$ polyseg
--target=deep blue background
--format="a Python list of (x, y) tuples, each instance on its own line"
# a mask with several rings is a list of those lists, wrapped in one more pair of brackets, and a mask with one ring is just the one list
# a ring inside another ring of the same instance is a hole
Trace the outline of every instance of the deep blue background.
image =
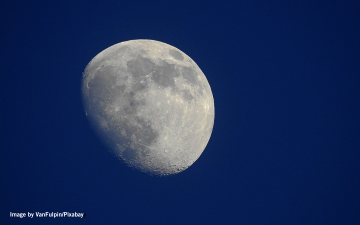
[[(1, 73), (0, 78), (1, 117), (0, 202), (1, 224), (236, 224), (360, 224), (360, 1), (305, 1), (120, 1), (55, 1), (2, 1), (0, 8)], [(153, 177), (127, 167), (109, 153), (89, 127), (82, 108), (80, 87), (83, 69), (95, 55), (111, 45), (132, 39), (153, 39), (175, 46), (191, 57), (200, 67), (210, 83), (215, 101), (215, 122), (212, 136), (203, 154), (190, 168), (179, 174), (168, 177)], [(86, 219), (65, 218), (49, 219), (9, 218), (9, 212), (87, 212)]]

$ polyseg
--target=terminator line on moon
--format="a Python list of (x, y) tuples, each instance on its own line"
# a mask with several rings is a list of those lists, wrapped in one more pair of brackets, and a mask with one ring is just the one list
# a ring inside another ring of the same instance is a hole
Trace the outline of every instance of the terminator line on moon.
[(150, 40), (132, 40), (116, 44), (106, 49), (93, 58), (84, 71), (82, 82), (82, 90), (85, 113), (98, 133), (115, 155), (124, 160), (129, 166), (134, 167), (144, 172), (157, 175), (168, 175), (178, 173), (188, 168), (200, 157), (210, 138), (214, 122), (214, 100), (210, 86), (204, 74), (193, 60), (178, 49), (162, 42)]

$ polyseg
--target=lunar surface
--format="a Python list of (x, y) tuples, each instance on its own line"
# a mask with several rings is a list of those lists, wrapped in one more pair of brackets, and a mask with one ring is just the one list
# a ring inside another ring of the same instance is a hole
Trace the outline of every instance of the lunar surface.
[(200, 156), (204, 150), (210, 138), (214, 122), (214, 100), (210, 86), (204, 74), (193, 60), (179, 49), (159, 41), (147, 40), (132, 40), (113, 45), (101, 52), (92, 59), (85, 69), (82, 81), (82, 90), (85, 113), (101, 138), (110, 148), (115, 155), (125, 161), (128, 165), (144, 172), (160, 176), (179, 173), (193, 164)]

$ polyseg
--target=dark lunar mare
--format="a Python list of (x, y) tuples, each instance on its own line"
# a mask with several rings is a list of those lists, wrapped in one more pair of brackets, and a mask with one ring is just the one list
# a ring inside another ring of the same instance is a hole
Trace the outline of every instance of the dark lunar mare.
[(182, 61), (184, 58), (182, 54), (178, 51), (174, 50), (170, 49), (172, 50), (169, 50), (169, 55), (170, 55), (176, 59), (180, 61)]
[(158, 66), (149, 59), (140, 55), (136, 58), (128, 61), (127, 64), (128, 71), (137, 79), (147, 75), (151, 75), (152, 80), (160, 86), (164, 88), (169, 87), (175, 88), (175, 84), (174, 77), (180, 76), (179, 75), (175, 70), (175, 66), (171, 64), (167, 64), (164, 60), (163, 65)]
[(177, 89), (174, 79), (176, 77), (182, 76), (186, 80), (192, 85), (196, 86), (200, 85), (199, 81), (197, 80), (197, 76), (196, 71), (192, 68), (178, 65), (170, 64), (165, 61), (161, 61), (161, 65), (157, 65), (148, 58), (141, 56), (143, 55), (139, 55), (134, 59), (127, 61), (127, 69), (136, 79), (140, 79), (147, 75), (151, 75), (152, 80), (156, 83), (162, 88), (171, 87), (175, 92)]

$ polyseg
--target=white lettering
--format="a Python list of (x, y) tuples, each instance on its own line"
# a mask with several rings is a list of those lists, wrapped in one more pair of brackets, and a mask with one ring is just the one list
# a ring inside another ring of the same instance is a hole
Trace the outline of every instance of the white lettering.
[(18, 217), (22, 218), (26, 217), (26, 213), (14, 213), (10, 212), (10, 217)]

